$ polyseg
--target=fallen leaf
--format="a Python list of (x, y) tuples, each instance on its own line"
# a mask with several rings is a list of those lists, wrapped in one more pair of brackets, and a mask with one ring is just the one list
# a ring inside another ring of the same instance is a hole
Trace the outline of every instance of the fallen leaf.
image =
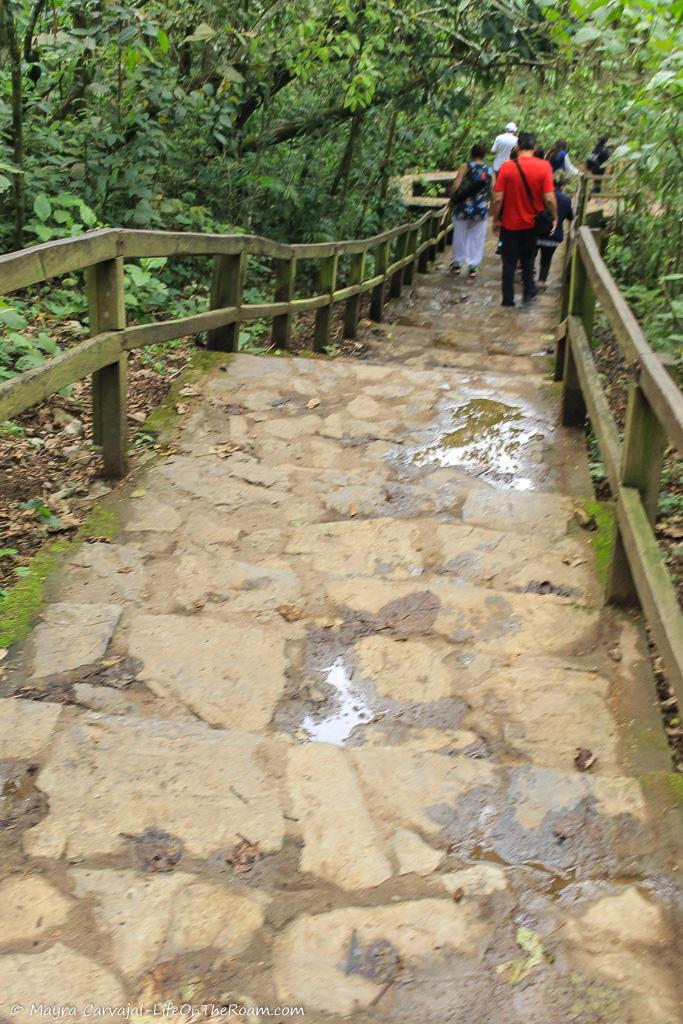
[(579, 748), (574, 758), (574, 764), (578, 771), (584, 772), (589, 771), (596, 762), (596, 757), (588, 748)]
[(582, 508), (576, 508), (574, 511), (574, 518), (580, 527), (584, 529), (593, 531), (597, 529), (597, 525), (595, 519), (591, 516)]
[(135, 422), (140, 423), (144, 423), (147, 417), (145, 413), (141, 412), (133, 412), (129, 414), (129, 418)]
[(0, 661), (1, 661), (6, 657), (8, 653), (8, 649), (4, 648), (0, 648)]
[(196, 385), (188, 384), (179, 390), (178, 394), (182, 397), (196, 397), (201, 396), (202, 393), (200, 388)]
[(516, 936), (516, 944), (529, 955), (525, 959), (509, 961), (497, 966), (496, 973), (503, 975), (510, 984), (514, 985), (526, 978), (533, 968), (554, 961), (554, 957), (545, 951), (539, 934), (526, 927), (519, 927)]
[(276, 608), (278, 612), (287, 622), (298, 621), (304, 617), (305, 613), (302, 609), (296, 606), (287, 604), (282, 604)]
[(124, 566), (117, 570), (117, 573), (122, 574), (127, 574), (131, 572), (132, 571), (132, 567), (128, 566)]
[(182, 403), (178, 403), (175, 405), (175, 409), (178, 415), (181, 415), (187, 412), (188, 406)]
[(133, 491), (132, 491), (130, 496), (133, 498), (139, 498), (144, 496), (148, 493), (144, 488), (139, 488)]
[(351, 504), (349, 508), (349, 514), (352, 518), (353, 517), (357, 515), (357, 507), (355, 504)]
[(237, 874), (244, 874), (249, 873), (254, 865), (262, 859), (263, 855), (257, 845), (249, 842), (245, 839), (236, 844), (226, 858), (226, 860)]
[(114, 658), (110, 658), (101, 660), (99, 664), (103, 667), (110, 667), (119, 663), (123, 659), (120, 657), (116, 657)]
[(314, 409), (320, 405), (320, 398), (314, 397), (309, 400), (306, 406), (307, 409)]
[(210, 448), (208, 454), (216, 455), (221, 458), (226, 458), (240, 449), (240, 446), (232, 442), (228, 442), (215, 445)]

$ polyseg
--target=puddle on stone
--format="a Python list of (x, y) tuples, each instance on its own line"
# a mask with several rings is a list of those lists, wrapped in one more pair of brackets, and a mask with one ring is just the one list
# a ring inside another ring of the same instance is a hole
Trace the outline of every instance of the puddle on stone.
[(302, 722), (302, 728), (308, 735), (310, 741), (327, 743), (337, 745), (343, 745), (357, 725), (370, 722), (374, 716), (372, 711), (360, 693), (353, 688), (351, 676), (347, 668), (343, 657), (338, 657), (333, 664), (325, 669), (326, 675), (325, 682), (334, 689), (335, 693), (331, 696), (331, 700), (336, 706), (333, 712), (317, 721), (311, 715), (307, 715)]
[(518, 490), (528, 490), (534, 488), (534, 481), (528, 472), (534, 460), (531, 445), (544, 440), (544, 435), (533, 421), (520, 407), (483, 397), (477, 397), (455, 407), (451, 412), (455, 428), (444, 432), (432, 443), (415, 453), (412, 458), (413, 463), (419, 465), (436, 464), (442, 467), (470, 467), (478, 471), (478, 475), (495, 485)]

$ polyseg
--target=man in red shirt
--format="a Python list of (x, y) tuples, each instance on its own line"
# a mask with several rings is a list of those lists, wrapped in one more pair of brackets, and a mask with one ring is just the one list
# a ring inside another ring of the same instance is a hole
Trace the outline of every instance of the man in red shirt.
[[(494, 232), (500, 232), (502, 247), (502, 306), (514, 306), (514, 280), (517, 264), (521, 259), (523, 279), (523, 299), (525, 303), (531, 301), (537, 293), (534, 281), (534, 263), (536, 247), (535, 216), (545, 208), (550, 212), (555, 223), (557, 219), (557, 206), (554, 190), (552, 168), (548, 162), (533, 156), (536, 140), (530, 132), (521, 132), (518, 139), (518, 157), (507, 161), (501, 167), (495, 184), (492, 211)], [(526, 179), (532, 197), (530, 201), (522, 175)]]

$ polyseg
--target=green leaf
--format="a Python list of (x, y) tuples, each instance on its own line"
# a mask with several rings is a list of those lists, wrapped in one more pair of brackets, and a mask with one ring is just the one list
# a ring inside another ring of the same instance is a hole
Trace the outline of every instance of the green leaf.
[(160, 29), (157, 34), (157, 42), (162, 53), (166, 54), (169, 50), (170, 43), (169, 38), (167, 34), (164, 30)]
[(44, 222), (51, 216), (52, 208), (50, 201), (45, 193), (40, 193), (35, 198), (33, 206), (34, 211), (40, 220)]
[(216, 34), (216, 30), (211, 27), (207, 22), (201, 22), (191, 35), (186, 36), (184, 42), (205, 42), (213, 38)]
[(13, 308), (8, 307), (6, 308), (0, 308), (0, 325), (12, 330), (22, 330), (26, 328), (28, 324), (28, 320)]
[(574, 35), (572, 40), (575, 45), (584, 45), (594, 41), (600, 38), (601, 33), (598, 29), (591, 25), (585, 25)]
[(244, 78), (242, 74), (235, 68), (231, 65), (228, 65), (224, 70), (224, 79), (232, 82), (239, 83), (243, 82)]
[(4, 193), (10, 189), (12, 185), (12, 181), (4, 175), (0, 173), (0, 193)]

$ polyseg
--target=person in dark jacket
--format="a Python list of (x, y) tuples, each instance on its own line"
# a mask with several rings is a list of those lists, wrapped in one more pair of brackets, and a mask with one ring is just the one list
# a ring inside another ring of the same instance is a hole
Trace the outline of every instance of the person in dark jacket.
[[(608, 140), (608, 136), (601, 136), (597, 141), (593, 150), (586, 160), (586, 168), (592, 175), (604, 176), (606, 168), (604, 166), (610, 158), (611, 151), (607, 144)], [(593, 188), (593, 193), (600, 193), (601, 181), (595, 181)]]
[(540, 261), (537, 286), (543, 290), (546, 286), (547, 279), (554, 253), (564, 239), (563, 224), (571, 222), (574, 216), (571, 199), (562, 189), (564, 178), (561, 174), (556, 174), (554, 178), (555, 194), (557, 205), (557, 225), (552, 234), (547, 239), (538, 239), (537, 245), (540, 256)]

